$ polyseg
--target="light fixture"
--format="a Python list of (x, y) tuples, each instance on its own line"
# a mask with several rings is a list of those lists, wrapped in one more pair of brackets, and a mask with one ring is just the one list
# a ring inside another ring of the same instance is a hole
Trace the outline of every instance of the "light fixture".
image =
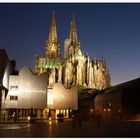
[(112, 109), (108, 108), (108, 112), (112, 111), (110, 110)]
[(91, 107), (90, 112), (93, 112), (93, 109)]

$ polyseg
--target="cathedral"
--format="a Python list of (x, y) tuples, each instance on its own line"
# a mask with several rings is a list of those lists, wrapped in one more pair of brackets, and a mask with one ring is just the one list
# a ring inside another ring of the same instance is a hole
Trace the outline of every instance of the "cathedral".
[(64, 57), (62, 57), (60, 48), (61, 49), (59, 41), (57, 34), (56, 21), (55, 16), (55, 12), (53, 12), (52, 15), (50, 29), (48, 40), (46, 41), (44, 54), (42, 57), (37, 54), (36, 56), (35, 63), (35, 74), (39, 75), (47, 71), (49, 79), (48, 77), (48, 79), (49, 85), (48, 83), (48, 88), (52, 89), (54, 84), (55, 83), (60, 82), (67, 88), (69, 88), (75, 85), (81, 86), (87, 88), (97, 89), (99, 90), (104, 89), (111, 86), (111, 80), (109, 72), (106, 65), (106, 61), (102, 58), (101, 60), (97, 60), (95, 57), (92, 61), (89, 56), (83, 53), (81, 50), (80, 42), (78, 40), (76, 25), (75, 19), (75, 15), (73, 13), (70, 28), (70, 33), (69, 38), (64, 41)]

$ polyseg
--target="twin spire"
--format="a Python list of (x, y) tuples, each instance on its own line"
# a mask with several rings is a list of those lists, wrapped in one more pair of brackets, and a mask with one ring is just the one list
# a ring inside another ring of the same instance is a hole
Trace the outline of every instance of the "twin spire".
[(75, 14), (73, 14), (72, 17), (71, 25), (70, 30), (70, 40), (72, 44), (76, 44), (78, 40), (77, 37), (76, 25), (75, 20)]
[(50, 29), (49, 38), (49, 42), (54, 43), (56, 43), (58, 41), (57, 36), (56, 24), (55, 15), (55, 11), (53, 11), (52, 16)]
[[(56, 24), (55, 15), (55, 11), (53, 11), (52, 16), (50, 30), (49, 36), (49, 40), (48, 41), (52, 43), (57, 43), (58, 41), (57, 35)], [(76, 25), (75, 20), (75, 14), (73, 14), (72, 17), (71, 25), (70, 30), (70, 40), (72, 44), (76, 44), (78, 40), (77, 37)]]

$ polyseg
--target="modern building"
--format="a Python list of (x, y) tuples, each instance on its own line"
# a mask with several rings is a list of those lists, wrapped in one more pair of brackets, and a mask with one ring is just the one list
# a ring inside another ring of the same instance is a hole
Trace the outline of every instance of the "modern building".
[(16, 61), (12, 60), (14, 61), (10, 61), (7, 55), (7, 54), (4, 49), (0, 49), (0, 120), (2, 120), (3, 119), (5, 115), (5, 109), (4, 111), (5, 106), (4, 108), (5, 103), (5, 99), (7, 95), (8, 91), (9, 83), (9, 75), (13, 72), (14, 68), (14, 62)]
[(73, 13), (70, 30), (70, 34), (69, 38), (65, 40), (64, 45), (64, 57), (62, 57), (60, 48), (60, 44), (58, 39), (57, 32), (55, 16), (55, 14), (53, 11), (51, 22), (50, 31), (48, 39), (46, 42), (44, 55), (41, 57), (38, 55), (36, 55), (35, 66), (35, 72), (38, 76), (39, 75), (45, 72), (49, 73), (49, 88), (53, 87), (54, 83), (60, 82), (66, 87), (71, 87), (74, 85), (78, 85), (89, 88), (99, 89), (104, 89), (111, 86), (111, 81), (109, 72), (104, 59), (98, 61), (95, 57), (92, 61), (89, 56), (82, 53), (81, 48), (80, 42), (78, 40), (76, 25), (75, 19), (75, 15)]
[(47, 112), (43, 112), (44, 110), (47, 106), (47, 90), (48, 84), (47, 79), (47, 73), (44, 73), (38, 76), (32, 73), (32, 72), (29, 68), (25, 67), (23, 67), (19, 72), (19, 74), (17, 75), (10, 75), (9, 78), (9, 91), (5, 101), (5, 109), (7, 112), (7, 116), (11, 116), (15, 114), (22, 118), (25, 118), (31, 115), (31, 110), (33, 110), (34, 116), (34, 117), (38, 118), (42, 118), (42, 117), (46, 118), (47, 116)]
[(57, 114), (64, 114), (64, 117), (69, 117), (69, 112), (78, 108), (78, 94), (77, 87), (71, 87), (71, 89), (69, 89), (65, 88), (63, 84), (61, 82), (55, 83), (51, 89), (52, 90), (49, 89), (48, 84), (48, 73), (43, 73), (39, 75), (34, 74), (28, 67), (24, 67), (18, 72), (15, 71), (15, 61), (9, 61), (9, 59), (4, 49), (0, 49), (0, 80), (1, 78), (0, 91), (1, 95), (0, 100), (0, 119), (3, 120), (7, 120), (12, 118), (16, 115), (18, 117), (22, 119), (27, 119), (30, 115), (31, 117), (31, 112), (33, 112), (33, 117), (38, 119), (43, 118), (47, 118), (52, 117), (50, 118), (56, 119), (57, 118)]
[(95, 101), (95, 109), (97, 112), (97, 110), (102, 114), (104, 119), (138, 119), (140, 120), (140, 83), (140, 78), (139, 78), (114, 86), (113, 86), (104, 90), (98, 95), (96, 96)]
[(48, 75), (49, 74), (45, 73), (39, 75), (33, 74), (33, 72), (27, 67), (23, 67), (19, 72), (19, 74), (13, 74), (9, 75), (9, 90), (5, 100), (5, 104), (4, 104), (6, 115), (5, 113), (5, 118), (14, 116), (16, 114), (19, 118), (23, 119), (27, 119), (30, 115), (31, 117), (31, 111), (33, 111), (33, 117), (36, 118), (40, 119), (44, 118), (48, 119), (50, 116), (53, 120), (57, 118), (57, 114), (64, 114), (64, 117), (69, 117), (69, 111), (78, 109), (78, 94), (77, 87), (72, 87), (71, 89), (67, 89), (64, 87), (62, 83), (55, 83), (52, 89), (50, 91), (48, 88)]

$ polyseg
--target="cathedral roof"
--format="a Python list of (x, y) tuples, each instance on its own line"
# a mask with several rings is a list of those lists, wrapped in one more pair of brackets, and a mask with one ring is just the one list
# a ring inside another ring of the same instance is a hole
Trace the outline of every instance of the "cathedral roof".
[(47, 59), (45, 63), (41, 63), (40, 62), (39, 67), (42, 67), (42, 64), (44, 68), (59, 68), (60, 64), (61, 63), (59, 59)]

